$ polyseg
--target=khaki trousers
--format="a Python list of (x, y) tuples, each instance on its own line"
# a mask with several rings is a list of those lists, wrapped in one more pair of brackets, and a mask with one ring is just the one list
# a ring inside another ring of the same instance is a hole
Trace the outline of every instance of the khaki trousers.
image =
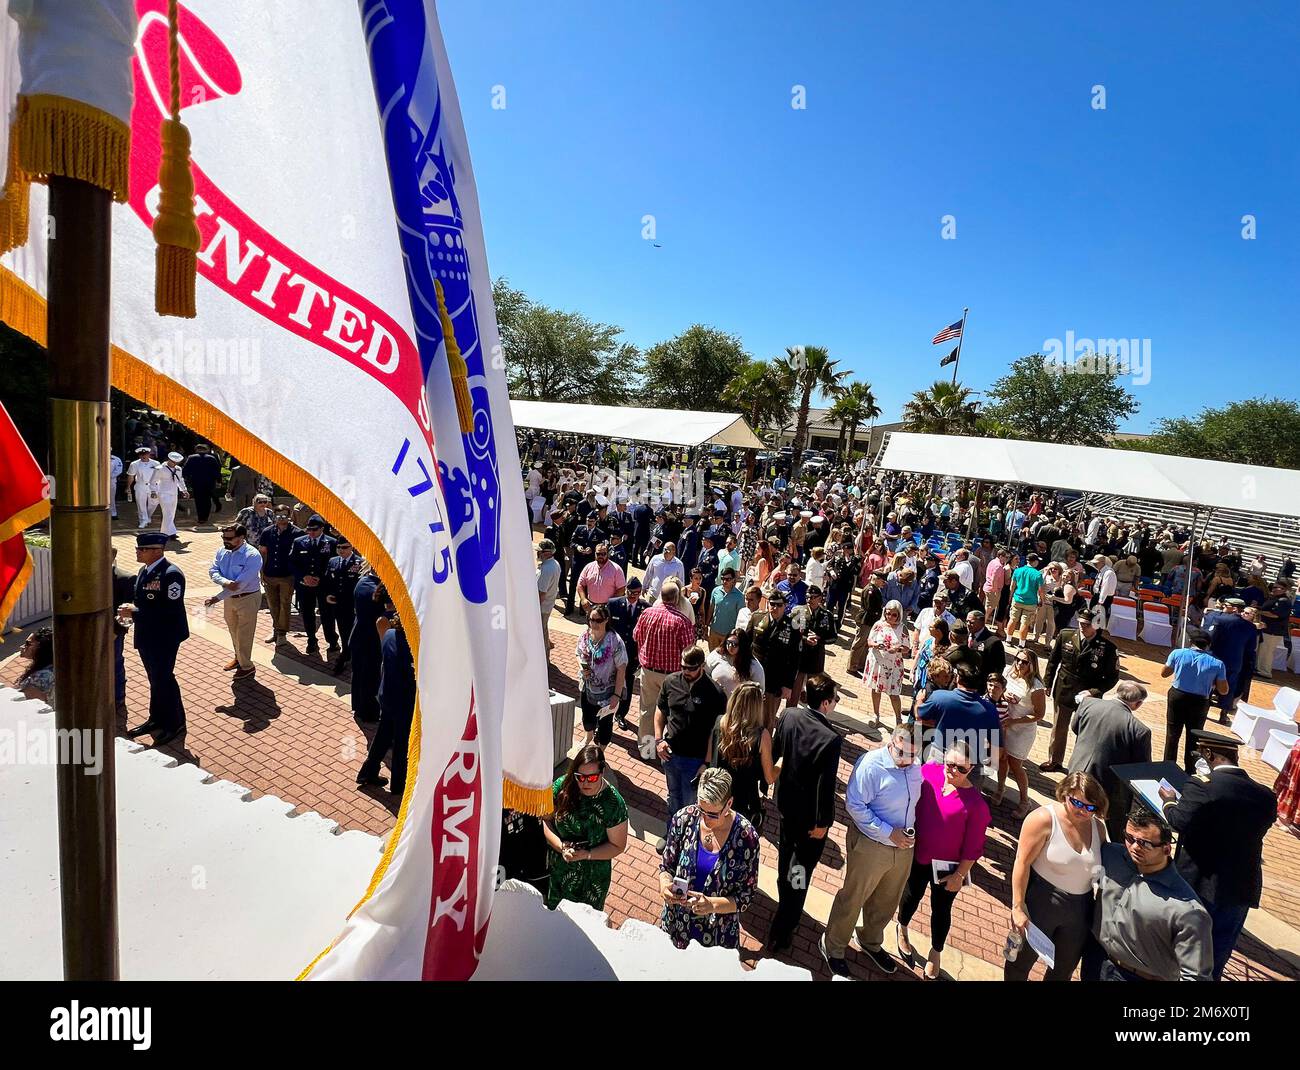
[(834, 899), (825, 934), (826, 951), (830, 958), (844, 958), (853, 927), (861, 914), (861, 924), (857, 930), (857, 940), (862, 950), (881, 950), (885, 927), (896, 911), (912, 865), (914, 848), (897, 848), (880, 844), (866, 836), (850, 820), (846, 841), (846, 861), (843, 886)]
[(292, 577), (276, 577), (262, 576), (274, 630), (281, 633), (288, 633), (292, 603), (294, 582)]
[(1257, 670), (1263, 677), (1271, 679), (1273, 675), (1275, 653), (1279, 645), (1281, 645), (1284, 637), (1280, 635), (1262, 634), (1260, 639), (1257, 657)]
[(640, 710), (638, 730), (640, 754), (647, 760), (653, 759), (655, 751), (655, 737), (654, 716), (662, 686), (668, 674), (655, 671), (642, 666), (641, 671)]
[(848, 669), (849, 676), (861, 677), (865, 670), (869, 648), (869, 639), (870, 629), (865, 627), (860, 629), (854, 640), (851, 648)]
[(248, 669), (253, 667), (251, 655), (260, 603), (260, 591), (240, 597), (231, 596), (223, 600), (224, 619), (231, 636), (232, 646), (240, 669)]

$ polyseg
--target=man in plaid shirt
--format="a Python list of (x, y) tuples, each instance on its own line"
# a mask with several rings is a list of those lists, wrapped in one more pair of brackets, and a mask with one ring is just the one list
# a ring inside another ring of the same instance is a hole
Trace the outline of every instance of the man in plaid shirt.
[(680, 670), (682, 652), (695, 645), (695, 629), (679, 609), (680, 589), (675, 583), (667, 582), (661, 592), (661, 601), (643, 612), (638, 619), (633, 635), (637, 647), (641, 669), (640, 711), (638, 732), (640, 755), (648, 761), (655, 757), (654, 716), (663, 682), (669, 674)]

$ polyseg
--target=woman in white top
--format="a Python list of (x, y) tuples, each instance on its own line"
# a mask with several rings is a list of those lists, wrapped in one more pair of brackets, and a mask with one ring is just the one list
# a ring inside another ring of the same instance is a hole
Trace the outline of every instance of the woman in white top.
[(727, 698), (742, 683), (749, 681), (755, 682), (761, 687), (765, 685), (765, 675), (761, 663), (751, 655), (752, 636), (748, 631), (738, 629), (730, 633), (721, 646), (706, 655), (705, 667), (706, 672)]
[(825, 579), (826, 571), (824, 546), (817, 546), (812, 548), (806, 567), (804, 579), (809, 587), (815, 586), (825, 589)]
[(1043, 979), (1050, 981), (1068, 981), (1079, 963), (1090, 932), (1095, 884), (1102, 869), (1100, 847), (1107, 840), (1105, 826), (1107, 796), (1099, 781), (1085, 773), (1069, 773), (1058, 786), (1054, 804), (1037, 809), (1023, 821), (1012, 876), (1011, 926), (1026, 938), (1015, 959), (1004, 964), (1004, 980), (1026, 980), (1038, 957), (1026, 935), (1030, 922), (1054, 945), (1054, 964)]
[(1038, 725), (1045, 715), (1046, 691), (1040, 674), (1036, 655), (1021, 647), (1006, 674), (1006, 711), (1001, 720), (1002, 738), (997, 791), (992, 801), (995, 806), (1003, 800), (1008, 772), (1013, 776), (1019, 790), (1019, 803), (1013, 815), (1016, 819), (1023, 819), (1029, 811), (1028, 781), (1023, 763), (1029, 754), (1035, 739)]

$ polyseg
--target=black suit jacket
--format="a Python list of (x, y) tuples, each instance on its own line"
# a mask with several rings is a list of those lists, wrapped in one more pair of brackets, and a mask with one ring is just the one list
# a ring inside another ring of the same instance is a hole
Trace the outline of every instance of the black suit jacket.
[(806, 833), (816, 827), (829, 827), (835, 818), (835, 799), (842, 738), (823, 715), (806, 707), (795, 707), (784, 711), (778, 723), (774, 737), (773, 758), (783, 762), (776, 788), (775, 800), (782, 817), (797, 832)]
[(1220, 907), (1238, 905), (1259, 906), (1262, 886), (1262, 843), (1277, 814), (1275, 795), (1240, 769), (1229, 768), (1213, 771), (1208, 782), (1195, 778), (1188, 781), (1178, 802), (1164, 806), (1164, 817), (1180, 835), (1175, 861), (1179, 871), (1203, 902)]

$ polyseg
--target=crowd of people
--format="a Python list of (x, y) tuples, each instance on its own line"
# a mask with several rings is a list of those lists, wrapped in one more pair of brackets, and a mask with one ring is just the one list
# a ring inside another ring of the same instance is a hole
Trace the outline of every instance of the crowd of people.
[[(222, 543), (207, 572), (214, 592), (202, 600), (205, 607), (220, 605), (233, 653), (223, 670), (230, 672), (236, 696), (257, 674), (252, 652), (262, 623), (269, 626), (262, 641), (283, 653), (298, 652), (290, 638), (291, 614), (298, 611), (306, 641), (302, 654), (322, 659), (322, 667), (336, 675), (351, 669), (350, 703), (357, 722), (375, 725), (374, 736), (355, 780), (361, 788), (387, 788), (399, 797), (405, 789), (407, 752), (416, 698), (414, 659), (401, 620), (382, 580), (347, 538), (304, 503), (274, 505), (268, 493), (255, 492), (231, 519), (219, 525)], [(165, 555), (174, 538), (165, 530), (136, 534), (137, 574), (113, 565), (115, 693), (119, 713), (127, 714), (124, 646), (130, 633), (151, 687), (148, 718), (127, 730), (129, 738), (150, 737), (154, 745), (163, 746), (182, 736), (187, 726), (184, 699), (175, 675), (179, 648), (190, 636), (185, 573)], [(201, 442), (195, 455), (209, 456)]]
[[(1295, 830), (1300, 799), (1300, 746), (1270, 794), (1237, 766), (1237, 740), (1205, 729), (1213, 703), (1225, 722), (1256, 676), (1270, 676), (1276, 646), (1290, 643), (1293, 562), (1244, 561), (1233, 547), (1075, 510), (1050, 490), (1031, 493), (848, 468), (796, 480), (782, 460), (756, 475), (703, 451), (675, 452), (555, 437), (524, 442), (524, 490), (538, 528), (538, 605), (548, 654), (553, 648), (552, 614), (581, 619), (574, 647), (583, 742), (554, 789), (555, 813), (542, 822), (508, 810), (503, 821), (501, 872), (534, 883), (552, 909), (566, 899), (602, 908), (628, 835), (628, 807), (610, 776), (606, 751), (620, 729), (634, 754), (662, 770), (667, 808), (658, 877), (662, 927), (674, 942), (734, 948), (758, 884), (760, 835), (776, 816), (777, 906), (765, 944), (772, 954), (790, 948), (842, 797), (846, 815), (843, 879), (818, 946), (832, 973), (849, 975), (849, 938), (882, 974), (900, 966), (883, 944), (891, 920), (901, 962), (938, 978), (955, 903), (983, 855), (991, 816), (1013, 784), (1021, 832), (1010, 882), (1005, 976), (1020, 979), (1047, 953), (1049, 977), (1218, 978), (1260, 893), (1263, 837), (1275, 820)], [(377, 727), (356, 783), (401, 794), (415, 698), (414, 658), (383, 581), (340, 532), (307, 505), (278, 505), (255, 483), (222, 528), (205, 605), (223, 604), (235, 690), (255, 676), (254, 642), (289, 650), (290, 613), (300, 613), (308, 656), (323, 654), (336, 674), (350, 666), (353, 715)], [(185, 732), (185, 708), (174, 665), (189, 632), (183, 571), (166, 558), (176, 505), (160, 490), (164, 530), (137, 535), (137, 573), (114, 566), (116, 696), (125, 702), (124, 641), (132, 634), (151, 687), (149, 716), (127, 733), (164, 745)], [(1190, 597), (1191, 629), (1161, 670), (1169, 680), (1164, 760), (1179, 760), (1191, 779), (1156, 809), (1113, 770), (1152, 759), (1150, 730), (1136, 714), (1148, 693), (1123, 674), (1108, 628), (1114, 599), (1144, 581)], [(170, 446), (155, 435), (128, 476), (134, 497), (164, 479), (220, 508), (222, 462), (204, 442), (159, 464), (151, 451)], [(883, 744), (856, 757), (841, 797), (838, 788), (845, 733), (826, 653), (837, 645), (872, 704), (867, 737)], [(28, 640), (20, 690), (50, 700), (54, 645), (46, 632)], [(1029, 792), (1030, 754), (1049, 715), (1048, 759), (1036, 772), (1061, 775), (1052, 805), (1033, 807)], [(608, 465), (662, 467), (673, 477), (641, 481), (652, 494), (630, 492), (598, 475)], [(909, 925), (929, 893), (930, 949), (922, 964), (912, 946)], [(893, 724), (879, 723), (885, 695)]]
[[(540, 531), (538, 591), (549, 652), (551, 610), (586, 620), (576, 645), (588, 771), (603, 769), (615, 726), (634, 737), (639, 757), (662, 768), (668, 816), (660, 875), (663, 928), (675, 939), (735, 947), (758, 863), (749, 838), (762, 830), (769, 801), (779, 815), (777, 909), (766, 944), (774, 952), (789, 946), (834, 815), (842, 736), (832, 715), (839, 691), (826, 670), (826, 650), (843, 637), (850, 671), (870, 696), (877, 740), (883, 695), (894, 717), (883, 744), (859, 757), (848, 780), (844, 879), (819, 947), (833, 973), (848, 973), (845, 949), (855, 926), (859, 948), (882, 973), (898, 968), (882, 941), (891, 918), (903, 960), (913, 960), (907, 927), (929, 887), (932, 937), (922, 976), (937, 977), (954, 901), (982, 854), (991, 812), (1015, 784), (1014, 819), (1024, 819), (1012, 885), (1006, 976), (1026, 976), (1043, 947), (1057, 947), (1049, 978), (1067, 980), (1083, 960), (1086, 976), (1217, 978), (1258, 894), (1263, 837), (1280, 813), (1277, 800), (1235, 766), (1236, 739), (1204, 729), (1212, 700), (1226, 719), (1270, 661), (1265, 636), (1290, 643), (1293, 563), (1244, 562), (1231, 545), (1193, 542), (1189, 532), (1092, 515), (1049, 490), (1031, 492), (846, 468), (797, 481), (781, 462), (749, 479), (700, 450), (670, 455), (551, 435), (523, 441), (524, 491)], [(1136, 715), (1147, 689), (1120, 674), (1120, 653), (1108, 634), (1113, 601), (1143, 582), (1192, 597), (1187, 644), (1170, 652), (1163, 674), (1173, 677), (1164, 753), (1224, 792), (1184, 790), (1156, 813), (1112, 767), (1152, 761), (1151, 732)], [(607, 481), (609, 465), (674, 464), (692, 497), (638, 493)], [(1040, 773), (1061, 774), (1054, 806), (1032, 808), (1026, 769), (1051, 699), (1051, 731)], [(1239, 881), (1214, 880), (1229, 820), (1246, 852)], [(1167, 926), (1157, 902), (1178, 901), (1179, 925)], [(640, 696), (640, 719), (629, 719), (632, 694)]]

